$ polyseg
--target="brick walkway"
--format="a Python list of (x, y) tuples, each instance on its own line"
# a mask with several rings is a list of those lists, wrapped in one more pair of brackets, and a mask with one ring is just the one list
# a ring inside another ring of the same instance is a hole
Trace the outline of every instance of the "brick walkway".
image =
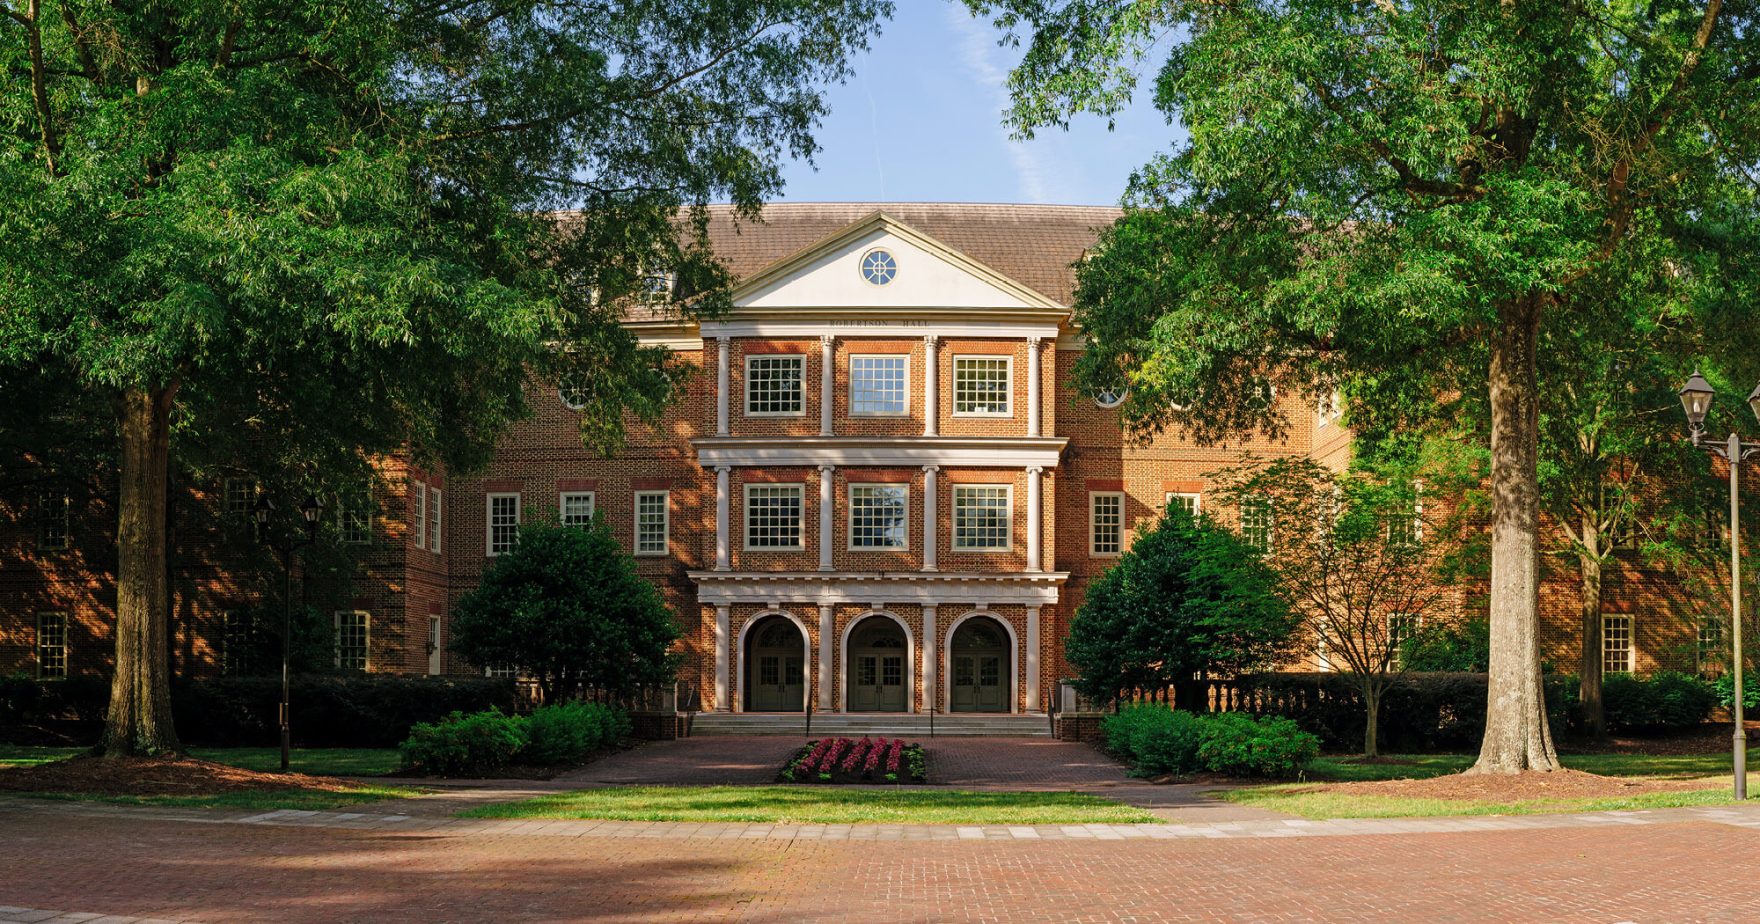
[(1760, 846), (1760, 814), (1750, 809), (1646, 814), (1642, 822), (1575, 823), (1427, 833), (1065, 840), (979, 839), (844, 842), (801, 838), (569, 837), (439, 830), (396, 832), (278, 824), (192, 823), (166, 813), (21, 809), (0, 803), (0, 903), (31, 909), (62, 909), (177, 921), (594, 920), (631, 921), (995, 921), (1037, 919), (1112, 921), (1751, 921), (1760, 918), (1760, 900), (1742, 885)]

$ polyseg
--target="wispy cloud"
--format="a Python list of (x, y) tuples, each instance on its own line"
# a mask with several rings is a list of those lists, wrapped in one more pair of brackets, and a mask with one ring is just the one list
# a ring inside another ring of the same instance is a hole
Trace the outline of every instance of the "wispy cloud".
[(1048, 180), (1053, 170), (1038, 153), (1025, 142), (1011, 138), (1001, 121), (1000, 113), (1009, 103), (1006, 85), (1007, 67), (999, 62), (1000, 51), (987, 24), (974, 17), (961, 5), (949, 4), (945, 7), (949, 22), (958, 35), (962, 61), (971, 78), (991, 95), (998, 113), (995, 125), (999, 141), (1009, 153), (1021, 194), (1032, 203), (1046, 203), (1052, 201)]

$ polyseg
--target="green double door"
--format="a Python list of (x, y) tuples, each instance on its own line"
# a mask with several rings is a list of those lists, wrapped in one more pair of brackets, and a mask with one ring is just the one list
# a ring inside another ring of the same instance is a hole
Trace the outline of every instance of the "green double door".
[(1012, 668), (1007, 636), (1000, 626), (986, 618), (973, 618), (962, 624), (952, 637), (949, 653), (951, 712), (1008, 712), (1009, 675)]
[(805, 700), (804, 670), (805, 642), (796, 626), (782, 617), (770, 617), (752, 631), (746, 661), (746, 710), (754, 712), (800, 712), (804, 710)]
[(908, 648), (902, 629), (888, 618), (870, 617), (856, 627), (849, 642), (846, 684), (846, 710), (853, 712), (908, 712), (909, 698), (906, 668)]

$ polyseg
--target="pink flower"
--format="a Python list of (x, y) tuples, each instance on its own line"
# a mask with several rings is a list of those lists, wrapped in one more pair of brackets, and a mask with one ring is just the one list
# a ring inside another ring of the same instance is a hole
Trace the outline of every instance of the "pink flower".
[(820, 772), (830, 772), (834, 770), (843, 751), (851, 742), (846, 738), (839, 738), (833, 742), (818, 768)]
[(871, 744), (870, 740), (865, 737), (853, 745), (843, 762), (842, 769), (846, 772), (854, 773), (859, 766), (864, 752)]
[(863, 768), (865, 773), (870, 773), (876, 770), (887, 747), (886, 739), (882, 738), (875, 742), (868, 752)]
[(902, 739), (895, 739), (890, 746), (887, 758), (887, 772), (892, 773), (897, 773), (900, 768), (901, 761), (904, 744)]

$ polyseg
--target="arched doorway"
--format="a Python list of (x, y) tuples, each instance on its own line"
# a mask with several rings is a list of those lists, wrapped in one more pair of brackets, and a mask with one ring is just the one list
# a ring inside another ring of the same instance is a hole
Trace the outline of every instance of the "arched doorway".
[(1013, 669), (1011, 635), (994, 618), (974, 616), (961, 622), (954, 631), (949, 646), (950, 712), (1010, 712)]
[(846, 710), (852, 712), (905, 712), (909, 710), (910, 694), (908, 679), (909, 646), (902, 626), (886, 616), (869, 616), (854, 626), (847, 641), (845, 689)]
[(805, 705), (804, 671), (806, 652), (806, 641), (799, 628), (789, 619), (781, 615), (771, 615), (762, 618), (748, 630), (743, 683), (746, 712), (802, 712)]

